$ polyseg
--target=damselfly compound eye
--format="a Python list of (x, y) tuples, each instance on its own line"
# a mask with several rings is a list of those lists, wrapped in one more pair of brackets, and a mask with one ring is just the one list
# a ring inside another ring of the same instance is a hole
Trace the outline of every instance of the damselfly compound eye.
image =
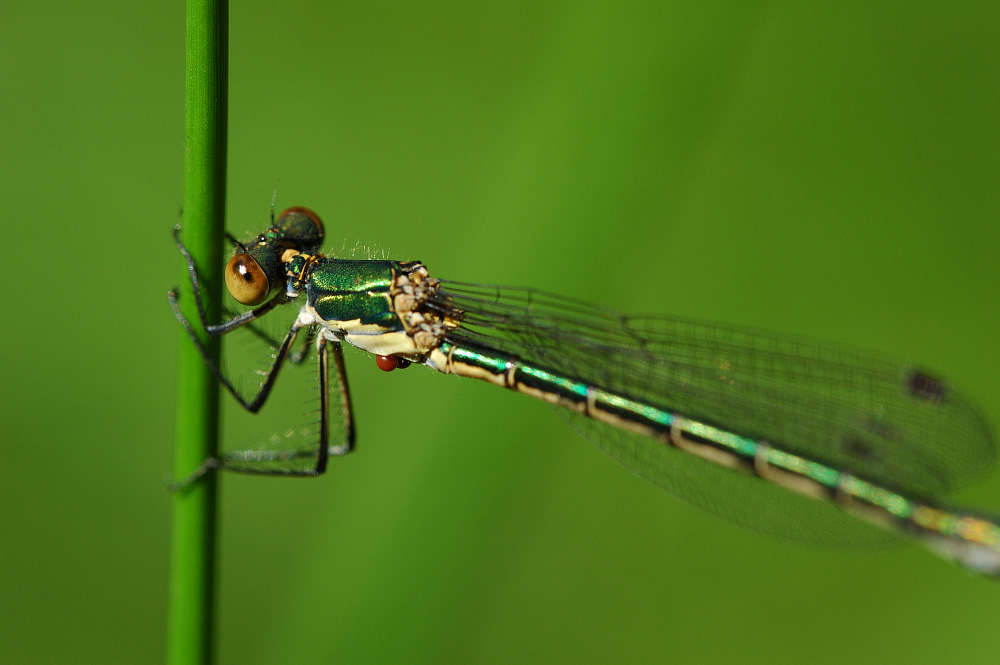
[(233, 298), (244, 305), (258, 305), (265, 300), (270, 291), (270, 284), (266, 275), (258, 262), (248, 254), (240, 253), (233, 256), (229, 261), (226, 267), (225, 276), (227, 287)]

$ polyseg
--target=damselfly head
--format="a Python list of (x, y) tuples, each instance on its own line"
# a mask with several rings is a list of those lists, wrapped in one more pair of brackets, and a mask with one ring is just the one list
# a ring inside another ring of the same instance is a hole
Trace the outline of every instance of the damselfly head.
[(324, 228), (319, 216), (309, 208), (293, 207), (283, 211), (274, 225), (248, 243), (238, 245), (237, 252), (228, 262), (225, 273), (227, 287), (233, 298), (243, 305), (253, 306), (263, 303), (274, 288), (284, 282), (282, 263), (290, 256), (297, 254), (314, 254), (323, 242)]

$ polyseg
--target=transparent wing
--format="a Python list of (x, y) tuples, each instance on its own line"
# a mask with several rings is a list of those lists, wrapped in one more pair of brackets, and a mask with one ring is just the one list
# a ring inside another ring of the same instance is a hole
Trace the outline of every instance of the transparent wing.
[[(568, 377), (800, 454), (911, 496), (935, 498), (978, 475), (992, 464), (995, 452), (989, 427), (976, 409), (947, 386), (913, 370), (907, 364), (872, 353), (744, 327), (668, 317), (629, 315), (533, 289), (487, 286), (443, 281), (436, 304), (462, 311), (462, 326), (449, 335), (458, 342), (469, 341), (503, 350)], [(779, 522), (802, 522), (795, 515), (803, 511), (839, 514), (835, 509), (723, 470), (652, 441), (578, 416), (572, 420), (596, 444), (632, 470), (691, 502), (754, 528), (790, 534), (791, 526), (770, 526)], [(792, 513), (791, 519), (759, 517), (775, 510)], [(761, 502), (757, 497), (772, 490), (779, 499)]]
[(689, 503), (729, 521), (765, 534), (827, 546), (878, 546), (895, 545), (905, 541), (893, 532), (878, 528), (845, 512), (835, 504), (809, 499), (778, 485), (762, 481), (754, 476), (717, 466), (650, 438), (626, 431), (558, 407), (553, 407), (570, 425), (604, 452), (630, 470)]

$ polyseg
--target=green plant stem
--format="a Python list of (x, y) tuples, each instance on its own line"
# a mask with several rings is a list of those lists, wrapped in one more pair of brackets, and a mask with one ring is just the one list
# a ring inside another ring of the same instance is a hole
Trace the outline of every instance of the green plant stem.
[[(187, 0), (186, 9), (184, 209), (182, 238), (194, 259), (207, 290), (206, 306), (210, 320), (218, 318), (220, 293), (221, 242), (225, 212), (228, 0)], [(174, 665), (211, 662), (213, 653), (216, 474), (210, 473), (174, 495), (168, 638), (168, 662)], [(218, 384), (184, 331), (179, 331), (174, 478), (184, 478), (207, 458), (216, 456), (218, 428)], [(182, 270), (180, 303), (189, 320), (197, 321), (187, 271)], [(218, 357), (218, 340), (202, 339), (207, 350)]]

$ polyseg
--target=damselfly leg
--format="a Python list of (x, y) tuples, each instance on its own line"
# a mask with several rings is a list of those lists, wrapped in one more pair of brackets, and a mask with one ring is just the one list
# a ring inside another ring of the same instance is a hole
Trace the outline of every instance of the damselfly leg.
[[(200, 341), (194, 327), (180, 309), (176, 291), (168, 292), (168, 299), (175, 315), (217, 379), (247, 412), (257, 413), (268, 400), (286, 361), (294, 365), (301, 364), (308, 355), (310, 347), (316, 342), (318, 377), (318, 426), (311, 441), (306, 441), (301, 433), (286, 430), (249, 449), (224, 451), (217, 459), (208, 459), (190, 474), (171, 486), (180, 490), (215, 468), (270, 475), (317, 475), (324, 472), (329, 455), (344, 455), (353, 448), (354, 428), (341, 344), (327, 335), (316, 335), (316, 326), (294, 320), (280, 341), (254, 325), (278, 306), (293, 301), (285, 291), (281, 291), (260, 306), (217, 324), (212, 324), (208, 320), (201, 294), (198, 272), (192, 257), (179, 238), (179, 226), (174, 229), (175, 243), (185, 260), (201, 325), (208, 335), (220, 337), (242, 329), (273, 347), (273, 358), (267, 368), (255, 372), (261, 379), (257, 387), (249, 390), (235, 383), (210, 355)], [(340, 436), (331, 446), (329, 405), (331, 389), (339, 392), (341, 409)], [(329, 374), (329, 356), (332, 350), (336, 379), (331, 386)]]

